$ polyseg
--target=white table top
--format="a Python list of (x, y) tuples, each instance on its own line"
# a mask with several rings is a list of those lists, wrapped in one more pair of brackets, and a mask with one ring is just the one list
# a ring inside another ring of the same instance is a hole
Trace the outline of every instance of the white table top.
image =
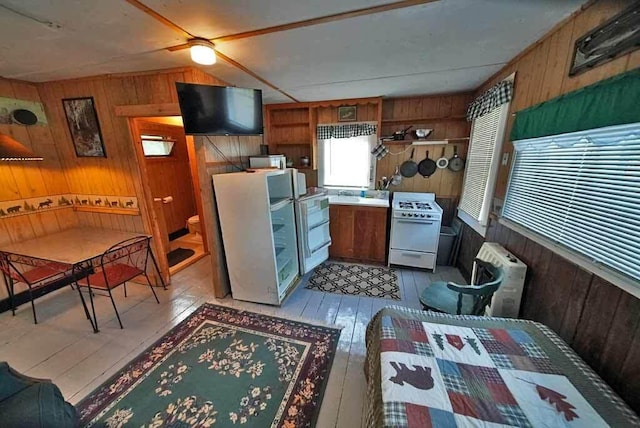
[(84, 228), (75, 228), (21, 242), (0, 246), (0, 252), (15, 254), (75, 265), (99, 256), (105, 252), (108, 248), (124, 240), (140, 236), (150, 236), (143, 233), (135, 233), (104, 229)]

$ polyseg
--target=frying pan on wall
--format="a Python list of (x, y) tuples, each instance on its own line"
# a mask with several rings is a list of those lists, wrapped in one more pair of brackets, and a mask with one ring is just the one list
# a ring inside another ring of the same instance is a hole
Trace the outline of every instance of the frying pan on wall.
[(418, 165), (418, 170), (421, 175), (426, 178), (430, 177), (436, 170), (437, 168), (435, 161), (429, 158), (429, 151), (426, 151), (426, 157)]
[(454, 145), (454, 153), (453, 157), (449, 160), (448, 167), (451, 171), (458, 172), (464, 169), (465, 164), (465, 160), (459, 157), (457, 153), (457, 147), (458, 146)]
[(414, 177), (418, 172), (418, 165), (414, 162), (413, 157), (414, 159), (415, 148), (412, 148), (411, 155), (410, 159), (403, 162), (400, 168), (400, 172), (404, 177), (409, 178)]
[(442, 157), (436, 160), (436, 164), (439, 169), (444, 169), (448, 167), (449, 163), (449, 159), (445, 157), (445, 147), (443, 147), (442, 152)]

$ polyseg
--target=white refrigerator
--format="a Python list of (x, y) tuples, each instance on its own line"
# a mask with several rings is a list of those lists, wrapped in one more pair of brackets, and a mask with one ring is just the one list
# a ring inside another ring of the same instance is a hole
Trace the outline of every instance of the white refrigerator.
[(298, 246), (301, 274), (303, 275), (309, 272), (329, 258), (329, 247), (332, 243), (330, 233), (329, 200), (327, 190), (315, 188), (307, 190), (303, 180), (298, 180), (294, 185), (295, 206), (297, 227)]
[(291, 170), (265, 170), (250, 172), (243, 172), (213, 175), (212, 179), (233, 298), (253, 302), (280, 305), (299, 276), (299, 265), (292, 183), (295, 171)]

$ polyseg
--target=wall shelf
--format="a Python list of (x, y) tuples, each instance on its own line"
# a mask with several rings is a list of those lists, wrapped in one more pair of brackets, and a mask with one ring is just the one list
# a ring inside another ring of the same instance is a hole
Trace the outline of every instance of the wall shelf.
[(420, 140), (421, 139), (413, 140), (391, 140), (383, 141), (383, 144), (388, 145), (445, 145), (454, 143), (463, 144), (469, 140), (469, 137), (458, 137), (456, 138), (447, 138), (439, 140), (430, 140), (426, 139)]
[(286, 127), (305, 126), (309, 126), (309, 122), (307, 121), (302, 121), (298, 122), (292, 122), (272, 123), (271, 126), (273, 127)]
[(85, 212), (104, 213), (111, 214), (115, 214), (137, 216), (141, 215), (139, 209), (126, 209), (103, 207), (89, 206), (83, 205), (78, 206), (74, 206), (73, 209), (74, 211)]
[(434, 122), (457, 121), (466, 121), (466, 115), (452, 115), (454, 116), (432, 117), (413, 118), (391, 119), (382, 119), (382, 124), (408, 124), (419, 123)]

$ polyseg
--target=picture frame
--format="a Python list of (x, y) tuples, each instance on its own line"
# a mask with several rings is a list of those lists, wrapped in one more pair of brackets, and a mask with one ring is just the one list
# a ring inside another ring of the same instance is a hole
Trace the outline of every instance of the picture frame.
[(357, 106), (353, 105), (354, 106), (342, 106), (338, 107), (338, 122), (348, 122), (357, 120)]
[(104, 145), (93, 97), (81, 97), (79, 98), (66, 98), (62, 100), (63, 107), (74, 147), (77, 157), (107, 157)]
[(640, 34), (637, 30), (637, 17), (640, 13), (640, 3), (634, 3), (633, 5), (577, 39), (575, 43), (569, 76), (574, 76), (611, 61), (623, 55), (640, 48)]

